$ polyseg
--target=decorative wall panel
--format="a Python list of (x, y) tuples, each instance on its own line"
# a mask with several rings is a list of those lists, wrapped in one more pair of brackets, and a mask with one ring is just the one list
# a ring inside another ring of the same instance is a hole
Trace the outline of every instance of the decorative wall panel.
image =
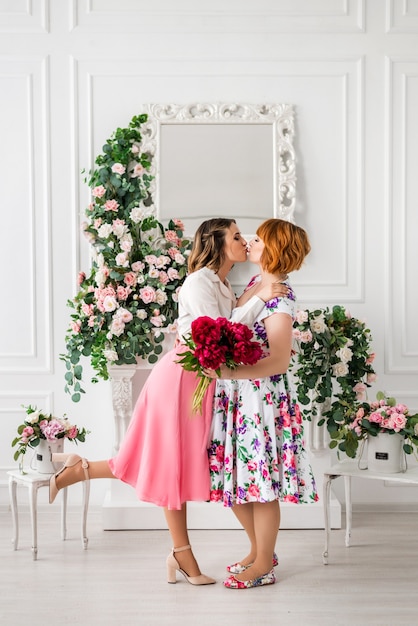
[(386, 32), (393, 34), (397, 34), (418, 33), (418, 0), (386, 0)]
[(0, 81), (2, 97), (2, 115), (0, 119), (0, 133), (4, 142), (0, 157), (0, 167), (3, 179), (2, 192), (2, 245), (0, 249), (0, 262), (3, 269), (3, 292), (7, 297), (7, 305), (0, 307), (0, 372), (49, 372), (51, 355), (51, 297), (50, 272), (51, 256), (49, 230), (49, 181), (48, 177), (49, 157), (47, 119), (47, 61), (43, 59), (0, 59)]
[(388, 372), (418, 373), (418, 340), (416, 330), (416, 312), (418, 308), (417, 272), (418, 264), (418, 249), (417, 244), (418, 222), (417, 202), (418, 192), (418, 181), (416, 173), (416, 164), (418, 160), (418, 122), (416, 114), (418, 107), (418, 59), (414, 61), (404, 61), (387, 59), (388, 103), (386, 158), (387, 174), (387, 221), (386, 228), (388, 289), (387, 300), (388, 321), (386, 332), (388, 350), (386, 366)]
[(114, 0), (73, 0), (73, 26), (83, 29), (106, 30), (111, 26), (112, 30), (127, 32), (177, 32), (190, 33), (213, 32), (221, 33), (268, 32), (293, 33), (304, 32), (342, 32), (355, 33), (364, 31), (364, 0), (280, 0), (259, 0), (255, 3), (249, 0), (229, 0), (227, 4), (222, 0), (214, 0), (203, 7), (192, 0), (155, 0), (151, 3), (145, 0), (119, 0), (116, 6)]
[(15, 32), (37, 33), (49, 31), (49, 24), (48, 9), (49, 5), (48, 0), (0, 0), (0, 32)]

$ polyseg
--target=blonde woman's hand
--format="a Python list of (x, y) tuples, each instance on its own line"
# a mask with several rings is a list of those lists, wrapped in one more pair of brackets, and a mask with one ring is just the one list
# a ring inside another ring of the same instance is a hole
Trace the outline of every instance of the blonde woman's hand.
[(278, 297), (286, 297), (289, 291), (288, 286), (279, 281), (277, 281), (265, 286), (258, 291), (256, 295), (265, 302)]
[(221, 365), (219, 369), (220, 369), (220, 374), (218, 374), (218, 370), (211, 369), (207, 368), (203, 369), (203, 372), (206, 377), (213, 379), (230, 379), (232, 378), (231, 371), (229, 368), (224, 365)]

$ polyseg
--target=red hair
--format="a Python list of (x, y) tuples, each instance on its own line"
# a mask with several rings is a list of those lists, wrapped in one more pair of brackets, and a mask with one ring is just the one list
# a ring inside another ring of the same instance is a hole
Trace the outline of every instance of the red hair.
[(262, 223), (258, 228), (256, 233), (264, 243), (264, 248), (260, 259), (262, 268), (269, 273), (277, 273), (286, 274), (296, 270), (300, 269), (306, 255), (310, 252), (311, 248), (306, 231), (290, 222), (282, 219), (271, 218)]

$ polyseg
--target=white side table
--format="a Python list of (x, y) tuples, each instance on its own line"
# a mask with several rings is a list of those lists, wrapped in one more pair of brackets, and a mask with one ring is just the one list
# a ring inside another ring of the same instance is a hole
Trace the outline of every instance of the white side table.
[[(50, 474), (41, 474), (32, 470), (24, 469), (25, 474), (18, 470), (12, 470), (7, 472), (9, 477), (9, 490), (13, 523), (13, 535), (12, 542), (14, 550), (17, 550), (18, 545), (19, 533), (17, 498), (16, 492), (18, 484), (25, 486), (29, 489), (29, 502), (32, 532), (32, 548), (33, 560), (37, 560), (37, 493), (39, 488), (44, 487), (49, 487)], [(83, 549), (87, 549), (88, 541), (86, 534), (87, 513), (88, 509), (90, 489), (90, 481), (83, 481), (82, 525), (81, 532), (82, 545)], [(61, 519), (61, 534), (62, 540), (66, 540), (67, 488), (63, 488), (62, 492)]]
[(405, 472), (393, 473), (379, 473), (368, 470), (363, 470), (359, 469), (356, 461), (345, 461), (334, 465), (324, 473), (323, 494), (324, 517), (325, 533), (325, 546), (323, 554), (323, 563), (328, 565), (328, 553), (330, 526), (329, 508), (331, 487), (332, 480), (344, 476), (345, 490), (346, 520), (346, 528), (345, 543), (346, 547), (350, 546), (352, 519), (351, 482), (352, 477), (403, 483), (418, 484), (418, 467), (413, 468)]

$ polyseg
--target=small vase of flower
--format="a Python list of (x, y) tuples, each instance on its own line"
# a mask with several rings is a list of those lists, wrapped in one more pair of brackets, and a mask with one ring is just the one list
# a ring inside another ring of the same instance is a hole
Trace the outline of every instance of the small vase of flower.
[(15, 461), (19, 460), (19, 467), (23, 472), (23, 460), (28, 448), (35, 450), (34, 458), (31, 463), (32, 468), (41, 473), (53, 473), (58, 470), (52, 462), (52, 454), (56, 452), (62, 452), (65, 438), (76, 443), (85, 441), (85, 437), (89, 432), (84, 428), (80, 428), (76, 425), (72, 425), (66, 417), (58, 418), (37, 409), (36, 407), (29, 406), (25, 407), (27, 416), (22, 424), (17, 427), (18, 436), (14, 438), (11, 445), (13, 447), (17, 446), (14, 456)]

